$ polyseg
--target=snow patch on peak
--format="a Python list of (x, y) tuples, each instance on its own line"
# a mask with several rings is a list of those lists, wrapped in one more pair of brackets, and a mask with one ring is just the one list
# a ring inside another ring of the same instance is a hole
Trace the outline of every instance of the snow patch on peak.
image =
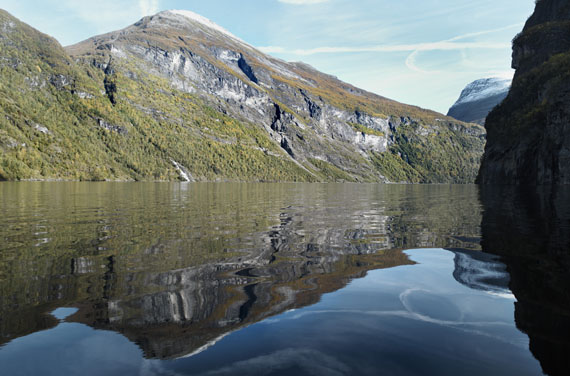
[(473, 102), (503, 93), (509, 90), (512, 80), (503, 78), (494, 77), (490, 78), (480, 79), (468, 84), (462, 92), (458, 101), (453, 105), (456, 106), (465, 103)]
[(246, 44), (244, 41), (234, 35), (230, 32), (215, 23), (209, 19), (194, 12), (186, 10), (170, 10), (163, 13), (182, 16), (195, 22), (202, 24), (208, 28), (230, 37), (242, 43)]

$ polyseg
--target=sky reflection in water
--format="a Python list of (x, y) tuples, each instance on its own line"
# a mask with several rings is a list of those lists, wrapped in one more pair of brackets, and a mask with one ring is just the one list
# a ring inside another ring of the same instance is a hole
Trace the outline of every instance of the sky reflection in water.
[[(0, 362), (7, 374), (81, 374), (85, 375), (114, 374), (152, 375), (203, 374), (209, 375), (254, 374), (259, 375), (282, 374), (335, 375), (368, 374), (421, 374), (428, 370), (432, 374), (461, 374), (532, 375), (541, 374), (540, 367), (528, 350), (528, 337), (516, 329), (513, 317), (514, 298), (506, 288), (492, 284), (488, 289), (475, 289), (459, 282), (454, 277), (458, 258), (468, 256), (441, 249), (406, 250), (407, 255), (418, 264), (371, 271), (366, 277), (354, 280), (345, 288), (322, 296), (321, 301), (308, 307), (292, 310), (228, 334), (188, 356), (168, 361), (144, 359), (139, 348), (118, 333), (93, 329), (81, 324), (64, 322), (54, 328), (14, 340), (0, 350)], [(488, 261), (491, 270), (497, 269), (497, 260)], [(481, 269), (465, 270), (464, 274), (479, 273)], [(504, 277), (498, 271), (498, 280)]]
[(547, 373), (565, 375), (568, 365), (570, 309), (567, 249), (570, 242), (570, 190), (522, 192), (499, 188), (479, 190), (476, 186), (438, 186), (335, 184), (0, 183), (0, 369), (1, 375), (199, 375), (203, 374), (304, 375), (415, 375), (518, 375)]

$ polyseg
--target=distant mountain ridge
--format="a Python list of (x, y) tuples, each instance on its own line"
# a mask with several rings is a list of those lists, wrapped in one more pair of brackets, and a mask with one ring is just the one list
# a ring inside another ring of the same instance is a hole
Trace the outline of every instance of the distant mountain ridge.
[(25, 25), (5, 12), (0, 12), (0, 46), (7, 56), (0, 63), (2, 78), (0, 85), (0, 150), (0, 179), (128, 180), (259, 181), (473, 182), (485, 140), (484, 128), (457, 121), (435, 112), (399, 103), (359, 89), (301, 63), (287, 63), (264, 54), (205, 18), (189, 11), (166, 11), (143, 19), (125, 29), (94, 37), (64, 49), (54, 40)]
[(486, 78), (474, 81), (467, 85), (463, 90), (459, 98), (456, 102), (450, 109), (447, 115), (462, 121), (484, 125), (486, 118), (490, 111), (506, 97), (510, 88), (511, 80), (502, 78)]

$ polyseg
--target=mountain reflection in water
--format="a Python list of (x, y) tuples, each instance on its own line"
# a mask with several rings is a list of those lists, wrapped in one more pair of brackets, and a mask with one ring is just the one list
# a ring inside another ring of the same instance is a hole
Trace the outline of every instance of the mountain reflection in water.
[[(146, 359), (178, 359), (167, 372), (187, 373), (185, 358), (204, 373), (210, 369), (198, 360), (222, 352), (224, 359), (214, 366), (229, 364), (232, 357), (225, 348), (242, 337), (242, 352), (253, 351), (248, 357), (256, 359), (271, 348), (297, 366), (276, 369), (275, 374), (295, 372), (321, 374), (308, 365), (301, 367), (302, 359), (319, 359), (334, 365), (341, 349), (328, 353), (315, 344), (294, 352), (276, 346), (283, 341), (299, 342), (310, 330), (295, 335), (299, 322), (279, 339), (263, 340), (265, 331), (254, 323), (269, 323), (320, 310), (328, 311), (315, 326), (347, 323), (356, 333), (346, 333), (342, 353), (357, 337), (358, 327), (370, 319), (362, 319), (357, 325), (349, 321), (350, 309), (378, 312), (406, 310), (405, 320), (430, 318), (428, 324), (462, 329), (462, 340), (486, 343), (490, 349), (502, 341), (494, 337), (503, 336), (513, 343), (509, 359), (526, 366), (531, 375), (534, 365), (519, 349), (529, 347), (521, 332), (507, 330), (513, 300), (509, 287), (509, 273), (518, 261), (507, 260), (506, 265), (496, 256), (480, 252), (481, 223), (486, 252), (504, 255), (505, 250), (493, 242), (485, 221), (495, 215), (486, 203), (493, 200), (473, 186), (394, 186), (335, 184), (238, 184), (8, 183), (0, 185), (0, 235), (3, 242), (0, 261), (0, 358), (22, 345), (32, 354), (34, 347), (26, 344), (44, 329), (46, 338), (66, 338), (79, 333), (98, 333), (116, 345), (122, 341), (105, 333), (118, 332), (139, 347)], [(533, 347), (537, 319), (529, 309), (520, 314), (526, 291), (516, 291), (517, 274), (510, 285), (516, 297), (517, 326), (529, 335)], [(465, 321), (473, 301), (485, 302), (502, 314), (475, 315), (470, 319), (499, 322), (501, 326), (485, 328)], [(384, 340), (397, 348), (403, 345), (396, 339), (408, 337), (407, 331), (432, 334), (431, 330), (414, 324)], [(451, 259), (427, 250), (425, 263), (433, 269), (422, 268), (422, 254), (402, 252), (414, 248), (448, 248)], [(323, 371), (350, 375), (362, 355), (352, 354), (353, 366), (349, 360)], [(398, 276), (391, 282), (378, 285), (374, 295), (358, 300), (368, 284), (391, 275)], [(432, 279), (446, 294), (432, 291), (421, 279), (449, 263), (449, 268)], [(470, 358), (452, 360), (437, 352), (441, 366), (465, 366)], [(415, 353), (414, 336), (394, 359)], [(313, 337), (323, 340), (344, 329), (336, 327)], [(390, 289), (389, 284), (408, 283), (405, 294)], [(533, 349), (546, 372), (549, 360)], [(384, 325), (375, 322), (376, 328), (361, 335), (362, 340)], [(385, 345), (367, 343), (374, 354)], [(134, 372), (128, 368), (111, 368), (105, 372)], [(495, 368), (496, 373), (510, 369), (508, 362)], [(446, 300), (451, 288), (456, 290), (456, 300)], [(88, 327), (112, 332), (86, 332)], [(342, 303), (333, 303), (335, 296), (344, 296)], [(460, 343), (453, 333), (448, 343)], [(434, 352), (424, 348), (418, 357)], [(491, 355), (476, 355), (491, 362)], [(516, 229), (512, 226), (505, 226), (503, 233)], [(509, 234), (498, 238), (508, 243)], [(382, 323), (394, 321), (382, 316)], [(383, 275), (371, 270), (384, 269)], [(465, 327), (471, 325), (479, 326), (477, 330)], [(448, 287), (457, 280), (457, 287)]]
[(570, 369), (570, 290), (570, 186), (558, 187), (520, 188), (510, 187), (482, 187), (480, 196), (484, 207), (482, 222), (482, 246), (484, 252), (500, 255), (508, 270), (511, 280), (509, 286), (517, 300), (515, 304), (515, 318), (517, 327), (530, 336), (530, 349), (540, 362), (544, 372), (551, 375), (566, 375)]

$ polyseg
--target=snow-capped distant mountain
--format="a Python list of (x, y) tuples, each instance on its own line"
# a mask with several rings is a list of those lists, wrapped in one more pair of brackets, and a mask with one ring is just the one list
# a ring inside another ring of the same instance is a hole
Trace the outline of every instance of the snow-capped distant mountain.
[(448, 115), (463, 121), (477, 123), (483, 125), (486, 117), (492, 109), (504, 99), (508, 93), (511, 83), (511, 79), (497, 78), (486, 78), (472, 82), (465, 87), (456, 103), (449, 110)]

